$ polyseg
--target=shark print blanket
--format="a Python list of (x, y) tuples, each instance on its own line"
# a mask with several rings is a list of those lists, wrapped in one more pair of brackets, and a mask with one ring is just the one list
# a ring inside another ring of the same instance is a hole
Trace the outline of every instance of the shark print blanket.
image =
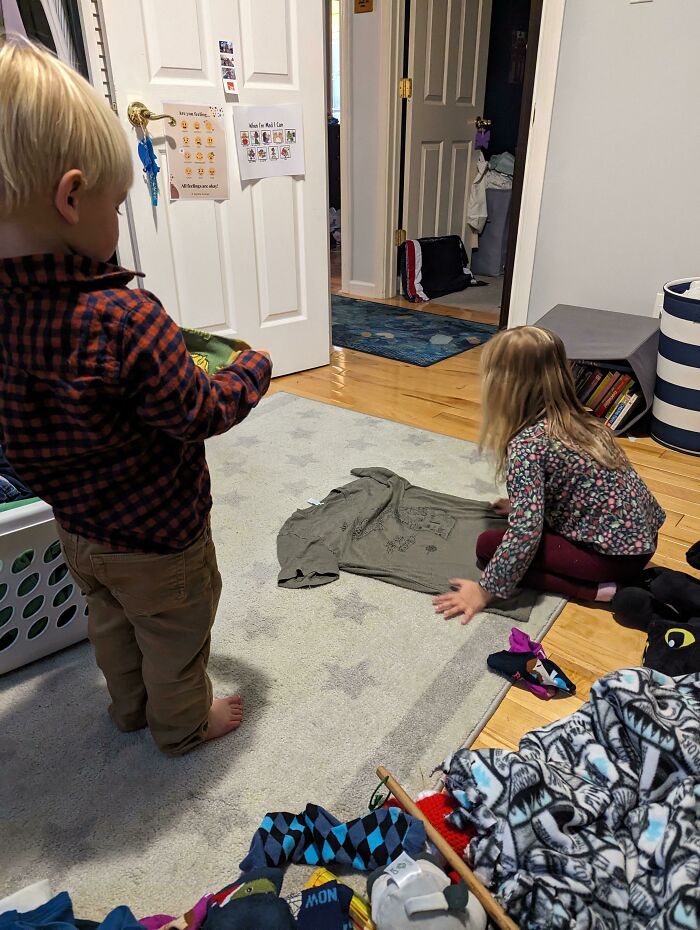
[(587, 704), (570, 716), (525, 735), (516, 753), (503, 750), (460, 750), (443, 762), (447, 788), (460, 807), (449, 819), (457, 826), (475, 826), (478, 834), (471, 842), (468, 855), (477, 874), (496, 894), (522, 930), (698, 930), (700, 911), (700, 674), (672, 678), (650, 669), (640, 668), (617, 671), (595, 682)]

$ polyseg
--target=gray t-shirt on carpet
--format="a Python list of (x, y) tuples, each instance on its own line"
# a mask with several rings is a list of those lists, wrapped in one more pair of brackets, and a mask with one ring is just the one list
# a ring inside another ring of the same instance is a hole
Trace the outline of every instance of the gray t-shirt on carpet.
[[(478, 581), (482, 574), (476, 564), (475, 551), (477, 537), (486, 530), (505, 528), (506, 520), (496, 515), (488, 503), (465, 499), (412, 486), (407, 480), (384, 468), (364, 468), (351, 471), (357, 480), (334, 490), (318, 505), (294, 513), (283, 526), (277, 540), (278, 557), (281, 567), (277, 584), (287, 588), (308, 588), (337, 581), (341, 570), (378, 579), (396, 585), (429, 594), (440, 594), (450, 589), (450, 579), (463, 578)], [(489, 612), (505, 613), (521, 622), (527, 620), (535, 598), (531, 591), (523, 591), (516, 601), (501, 601), (489, 606)]]

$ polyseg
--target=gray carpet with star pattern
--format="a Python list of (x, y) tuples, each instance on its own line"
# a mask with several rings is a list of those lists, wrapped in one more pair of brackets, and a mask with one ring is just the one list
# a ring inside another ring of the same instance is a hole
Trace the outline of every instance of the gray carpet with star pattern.
[[(277, 588), (276, 535), (288, 515), (349, 480), (352, 467), (385, 466), (423, 487), (478, 499), (494, 498), (493, 469), (473, 444), (280, 393), (266, 401), (241, 426), (207, 444), (215, 501), (212, 524), (225, 588), (214, 633), (210, 669), (218, 694), (241, 691), (248, 716), (240, 732), (177, 761), (160, 756), (146, 732), (123, 736), (114, 730), (106, 713), (107, 694), (88, 644), (82, 644), (0, 679), (0, 756), (9, 775), (0, 785), (3, 826), (0, 854), (0, 896), (42, 877), (71, 892), (78, 916), (100, 919), (110, 907), (126, 902), (139, 918), (152, 913), (180, 914), (201, 895), (230, 881), (266, 811), (300, 811), (308, 801), (320, 804), (342, 819), (362, 815), (376, 783), (375, 767), (384, 763), (415, 792), (428, 784), (429, 770), (472, 735), (505, 692), (504, 681), (486, 669), (487, 654), (506, 648), (511, 624), (503, 617), (481, 614), (467, 626), (435, 618), (428, 596), (347, 574), (334, 584), (302, 592)], [(537, 603), (526, 629), (538, 640), (561, 609), (562, 600), (545, 596)]]

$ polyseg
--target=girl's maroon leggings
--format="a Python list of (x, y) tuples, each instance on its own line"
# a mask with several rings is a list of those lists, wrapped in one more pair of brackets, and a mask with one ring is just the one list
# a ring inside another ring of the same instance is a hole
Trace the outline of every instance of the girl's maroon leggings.
[[(643, 571), (653, 553), (634, 555), (604, 555), (576, 544), (549, 530), (545, 530), (537, 553), (521, 584), (534, 589), (549, 592), (584, 601), (592, 601), (596, 599), (599, 584), (605, 582), (631, 583)], [(482, 565), (488, 564), (502, 541), (506, 530), (491, 530), (483, 533), (478, 537), (476, 549), (477, 558)]]

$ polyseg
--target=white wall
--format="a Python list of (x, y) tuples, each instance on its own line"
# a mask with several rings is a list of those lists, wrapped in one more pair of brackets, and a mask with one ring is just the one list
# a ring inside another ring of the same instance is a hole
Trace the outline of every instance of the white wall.
[(567, 0), (528, 318), (533, 323), (558, 302), (649, 315), (657, 294), (667, 280), (700, 274), (700, 0), (662, 0), (633, 4), (626, 0)]
[(383, 271), (383, 246), (378, 240), (379, 210), (384, 208), (384, 195), (379, 176), (380, 165), (386, 163), (386, 156), (379, 150), (379, 127), (385, 119), (385, 106), (382, 100), (381, 53), (382, 22), (378, 2), (373, 13), (354, 14), (352, 1), (345, 4), (346, 17), (344, 27), (350, 31), (349, 40), (344, 46), (350, 53), (350, 66), (343, 72), (350, 75), (350, 87), (340, 91), (349, 105), (341, 115), (341, 124), (350, 109), (348, 149), (347, 153), (351, 194), (348, 202), (342, 202), (341, 219), (343, 240), (351, 239), (350, 264), (344, 266), (343, 289), (359, 295), (376, 296), (381, 294)]

